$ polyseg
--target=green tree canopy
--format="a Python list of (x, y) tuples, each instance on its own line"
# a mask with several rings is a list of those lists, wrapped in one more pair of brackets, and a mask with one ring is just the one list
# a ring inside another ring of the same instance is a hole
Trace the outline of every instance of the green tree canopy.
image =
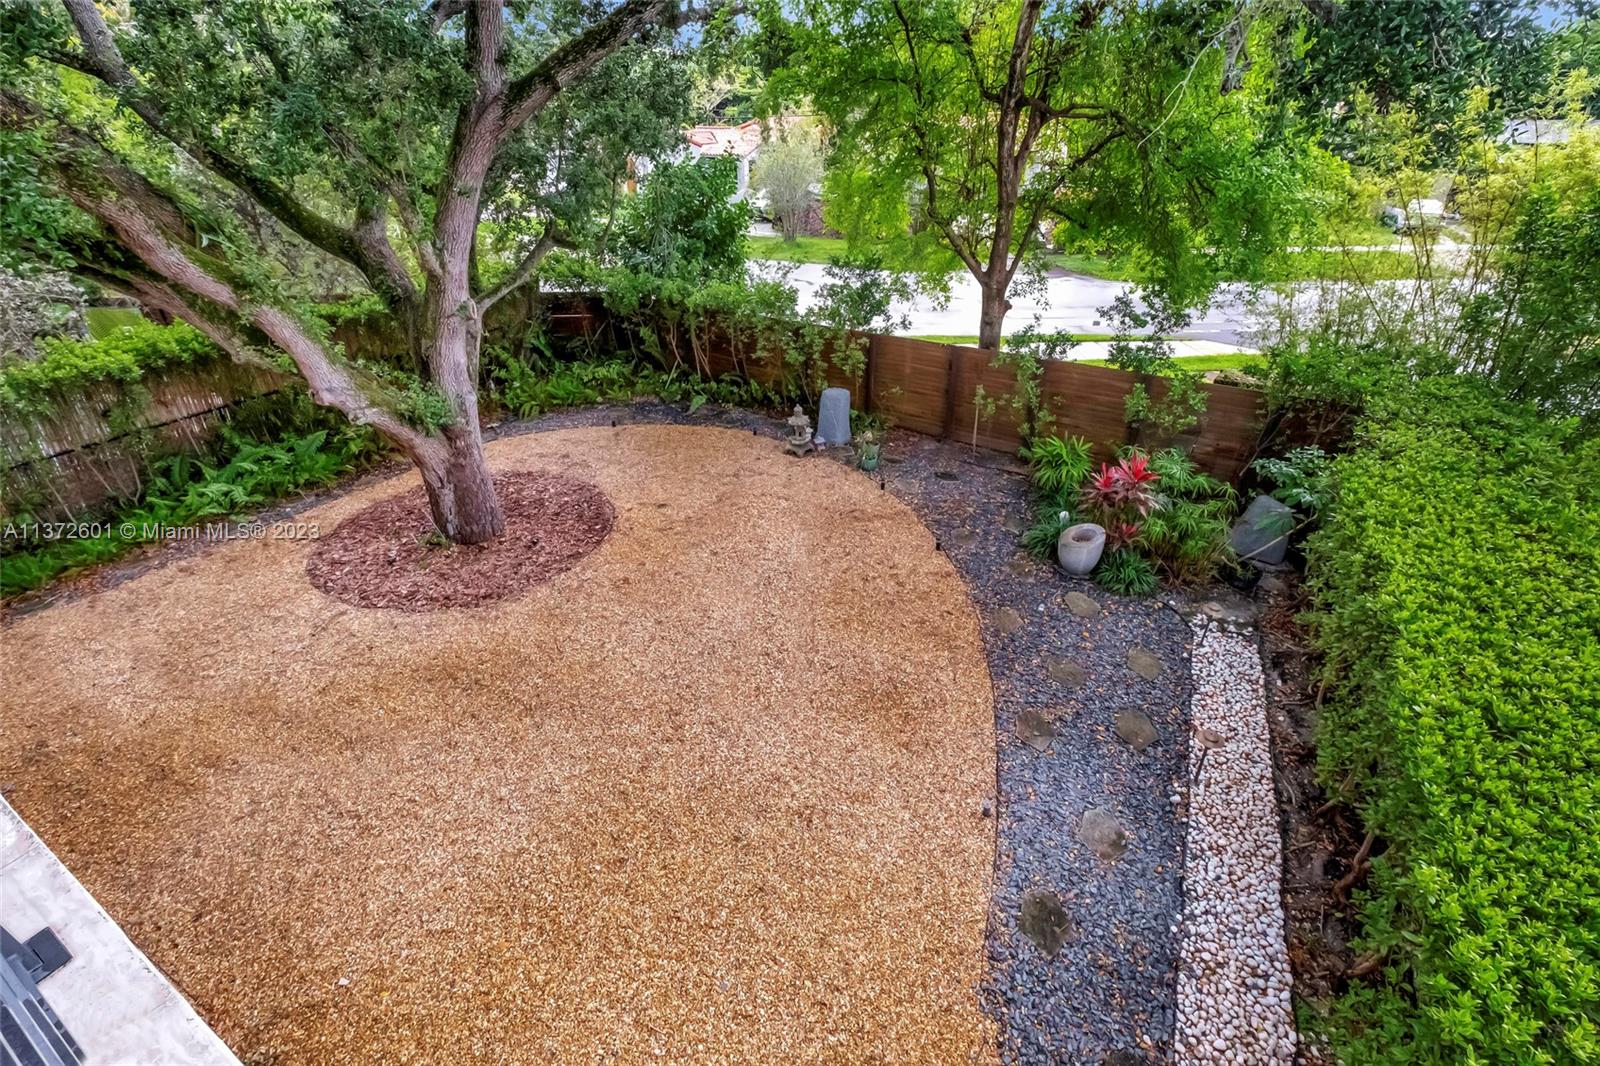
[[(64, 0), (0, 8), (0, 256), (57, 265), (191, 322), (234, 356), (292, 368), (306, 378), (314, 398), (378, 429), (420, 466), (440, 531), (459, 540), (496, 536), (503, 522), (481, 454), (476, 389), (483, 313), (528, 280), (553, 246), (602, 233), (614, 190), (632, 154), (658, 154), (672, 141), (689, 105), (690, 76), (674, 46), (676, 25), (709, 14), (671, 0), (627, 0), (619, 5), (489, 0), (144, 0), (131, 6)], [(341, 358), (305, 305), (329, 284), (365, 286), (382, 298), (406, 329), (419, 385), (438, 393), (445, 417), (420, 426), (401, 416), (382, 382)]]
[(1553, 35), (1541, 19), (1560, 6), (1533, 0), (1433, 0), (1320, 2), (1308, 4), (1314, 14), (1307, 31), (1309, 43), (1296, 77), (1285, 82), (1322, 121), (1329, 146), (1346, 153), (1359, 146), (1360, 131), (1343, 121), (1358, 94), (1369, 95), (1381, 113), (1400, 106), (1415, 112), (1427, 130), (1435, 158), (1447, 158), (1462, 139), (1461, 125), (1473, 88), (1490, 87), (1494, 116), (1517, 115), (1535, 104), (1549, 88), (1556, 55)]
[(996, 347), (1015, 276), (1042, 251), (1042, 230), (1059, 224), (1069, 246), (1137, 251), (1149, 260), (1158, 293), (1182, 303), (1197, 302), (1211, 292), (1220, 264), (1244, 274), (1288, 239), (1304, 145), (1292, 134), (1291, 115), (1268, 101), (1284, 24), (1277, 18), (1246, 18), (1250, 8), (1232, 4), (1099, 0), (1047, 5), (1041, 0), (978, 3), (971, 0), (809, 0), (798, 36), (799, 62), (787, 86), (808, 95), (833, 127), (828, 220), (858, 242), (923, 229), (957, 255), (984, 291), (980, 344)]

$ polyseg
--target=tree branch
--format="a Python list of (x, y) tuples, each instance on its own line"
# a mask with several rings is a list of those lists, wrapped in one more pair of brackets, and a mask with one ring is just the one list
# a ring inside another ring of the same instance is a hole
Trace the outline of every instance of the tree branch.
[[(173, 306), (181, 306), (184, 319), (212, 337), (231, 337), (226, 347), (236, 343), (238, 332), (196, 307), (196, 297), (259, 330), (293, 360), (318, 403), (338, 408), (356, 423), (373, 425), (410, 454), (438, 444), (368, 397), (348, 369), (335, 362), (326, 350), (289, 311), (245, 299), (227, 278), (205, 266), (205, 259), (193, 246), (180, 246), (156, 219), (165, 214), (182, 215), (176, 204), (115, 159), (104, 146), (71, 125), (59, 124), (53, 131), (61, 148), (48, 162), (52, 179), (73, 203), (115, 237), (99, 244), (102, 254), (107, 270)], [(8, 90), (0, 89), (0, 126), (21, 128), (40, 118), (39, 112)], [(76, 241), (82, 251), (92, 250), (88, 237)]]
[(385, 264), (372, 258), (348, 229), (306, 207), (279, 184), (258, 174), (245, 162), (195, 136), (179, 131), (129, 70), (94, 0), (61, 0), (78, 33), (83, 53), (60, 53), (51, 57), (104, 82), (148, 127), (203, 166), (256, 201), (263, 208), (312, 245), (357, 267), (377, 289), (404, 291), (411, 279), (388, 273)]
[(621, 46), (650, 26), (663, 23), (676, 0), (627, 0), (623, 4), (581, 33), (552, 51), (531, 70), (511, 83), (506, 92), (498, 139), (502, 141), (542, 110), (560, 92)]
[(452, 18), (466, 11), (470, 5), (470, 0), (433, 0), (430, 9), (430, 29), (436, 33)]
[(502, 283), (477, 299), (480, 312), (485, 312), (496, 303), (529, 281), (539, 264), (561, 242), (553, 228), (547, 228), (530, 250)]

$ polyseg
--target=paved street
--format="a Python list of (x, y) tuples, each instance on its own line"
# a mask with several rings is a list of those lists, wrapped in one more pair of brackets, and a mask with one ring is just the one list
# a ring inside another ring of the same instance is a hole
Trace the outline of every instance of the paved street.
[[(1047, 281), (1044, 295), (1012, 294), (1013, 308), (1006, 317), (1005, 330), (1008, 335), (1032, 327), (1036, 315), (1041, 328), (1081, 333), (1111, 333), (1115, 328), (1102, 313), (1115, 297), (1132, 287), (1127, 283), (1056, 272)], [(942, 307), (923, 295), (907, 303), (896, 302), (895, 312), (911, 318), (905, 335), (975, 335), (980, 317), (980, 289), (968, 273), (953, 277), (951, 299)], [(1251, 345), (1252, 318), (1243, 300), (1244, 286), (1228, 285), (1219, 290), (1216, 301), (1177, 336), (1217, 345), (1196, 345), (1180, 354), (1208, 354), (1221, 351), (1238, 351)], [(816, 263), (795, 265), (788, 281), (799, 291), (801, 307), (809, 306), (818, 285), (826, 281), (825, 267)], [(1081, 344), (1071, 352), (1074, 359), (1104, 358), (1103, 344)], [(781, 268), (784, 264), (762, 263), (761, 269)]]

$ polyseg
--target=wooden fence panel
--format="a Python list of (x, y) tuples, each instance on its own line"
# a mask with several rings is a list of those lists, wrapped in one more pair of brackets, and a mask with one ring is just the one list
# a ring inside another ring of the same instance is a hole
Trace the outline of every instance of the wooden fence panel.
[(124, 396), (115, 384), (96, 385), (78, 392), (71, 402), (60, 404), (47, 415), (8, 419), (0, 436), (0, 507), (7, 514), (26, 511), (43, 520), (63, 520), (95, 509), (109, 500), (133, 496), (140, 490), (150, 458), (199, 451), (212, 439), (231, 405), (280, 387), (286, 378), (272, 372), (219, 361), (205, 367), (152, 377), (143, 382), (150, 396), (143, 408), (113, 424), (112, 413)]
[(1135, 381), (1134, 375), (1109, 368), (1066, 362), (1050, 362), (1045, 365), (1041, 386), (1046, 408), (1055, 417), (1050, 429), (1056, 434), (1081, 436), (1092, 443), (1096, 461), (1106, 461), (1112, 458), (1119, 447), (1128, 442), (1128, 428), (1125, 416), (1125, 400)]
[[(1015, 368), (992, 365), (993, 353), (970, 347), (950, 346), (955, 357), (956, 375), (949, 438), (980, 447), (1014, 452), (1022, 443), (1020, 426), (1027, 414), (1018, 406)], [(978, 402), (978, 390), (983, 388), (984, 402), (981, 408)]]
[(930, 435), (940, 435), (944, 430), (944, 415), (948, 378), (948, 349), (945, 345), (878, 334), (872, 342), (872, 407), (890, 417), (897, 426)]

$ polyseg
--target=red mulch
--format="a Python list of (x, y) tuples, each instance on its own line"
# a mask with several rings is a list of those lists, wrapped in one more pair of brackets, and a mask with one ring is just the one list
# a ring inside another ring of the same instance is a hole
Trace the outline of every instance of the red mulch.
[(315, 544), (305, 568), (314, 587), (348, 604), (415, 612), (486, 605), (518, 594), (567, 570), (600, 545), (612, 527), (615, 511), (599, 487), (564, 476), (537, 472), (517, 472), (493, 477), (507, 522), (503, 536), (480, 545), (440, 545), (423, 491), (421, 487), (362, 509)]

